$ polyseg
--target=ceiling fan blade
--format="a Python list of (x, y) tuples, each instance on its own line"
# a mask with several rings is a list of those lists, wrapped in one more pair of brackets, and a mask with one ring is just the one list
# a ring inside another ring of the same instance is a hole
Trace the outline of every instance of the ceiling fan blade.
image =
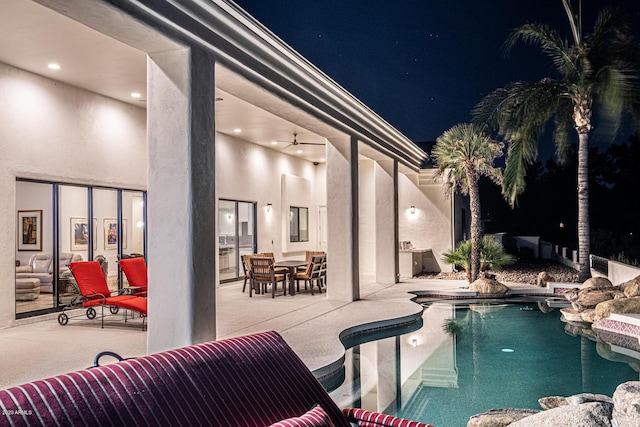
[(293, 145), (295, 144), (292, 143), (290, 143), (284, 147), (283, 146), (283, 150), (288, 148)]
[(300, 145), (310, 145), (323, 146), (326, 144), (322, 143), (313, 143), (303, 142), (299, 142)]

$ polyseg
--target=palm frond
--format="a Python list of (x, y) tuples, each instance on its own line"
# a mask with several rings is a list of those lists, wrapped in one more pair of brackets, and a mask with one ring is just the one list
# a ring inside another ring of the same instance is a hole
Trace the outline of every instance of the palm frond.
[(550, 29), (548, 26), (539, 24), (525, 24), (515, 29), (508, 37), (505, 43), (505, 51), (507, 54), (520, 39), (523, 43), (540, 47), (545, 54), (550, 57), (556, 68), (563, 74), (570, 74), (576, 71), (575, 56), (571, 54), (571, 49), (555, 30)]

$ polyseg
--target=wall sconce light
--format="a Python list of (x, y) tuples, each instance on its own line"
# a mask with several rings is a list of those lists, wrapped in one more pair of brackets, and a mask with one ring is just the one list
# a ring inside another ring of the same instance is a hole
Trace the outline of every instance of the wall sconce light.
[(268, 213), (271, 211), (272, 205), (273, 204), (269, 203), (266, 205), (266, 209)]
[(412, 341), (412, 345), (415, 349), (418, 345), (418, 342), (416, 338), (413, 338)]
[(227, 215), (228, 220), (231, 220), (232, 219), (232, 215), (233, 214), (229, 213)]
[(415, 206), (413, 204), (410, 208), (410, 212), (411, 214), (415, 214), (416, 210)]

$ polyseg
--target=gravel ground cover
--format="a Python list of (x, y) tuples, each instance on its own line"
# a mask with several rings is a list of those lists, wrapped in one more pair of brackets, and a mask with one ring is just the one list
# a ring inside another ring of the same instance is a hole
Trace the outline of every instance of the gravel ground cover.
[[(509, 282), (536, 285), (536, 280), (539, 273), (545, 271), (556, 279), (557, 282), (561, 282), (578, 283), (578, 272), (569, 267), (551, 260), (537, 260), (527, 261), (519, 260), (515, 264), (505, 267), (503, 271), (496, 272), (490, 271), (487, 273), (496, 274), (496, 279), (500, 282)], [(466, 280), (466, 276), (464, 271), (456, 272), (424, 273), (417, 276), (418, 278), (439, 279), (453, 279)]]

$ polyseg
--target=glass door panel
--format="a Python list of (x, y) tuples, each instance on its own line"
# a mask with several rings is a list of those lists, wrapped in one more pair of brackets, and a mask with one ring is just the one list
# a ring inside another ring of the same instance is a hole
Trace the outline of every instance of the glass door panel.
[(59, 244), (58, 275), (58, 305), (66, 305), (79, 293), (68, 265), (72, 262), (89, 260), (89, 244), (91, 241), (95, 251), (97, 243), (97, 220), (94, 216), (90, 222), (87, 217), (88, 207), (88, 191), (87, 187), (59, 185)]
[(219, 229), (219, 272), (220, 280), (228, 280), (237, 277), (237, 266), (236, 262), (237, 258), (236, 241), (236, 202), (230, 201), (220, 200), (218, 213)]
[(53, 211), (52, 206), (53, 188), (51, 184), (17, 181), (16, 186), (17, 225), (16, 234), (16, 263), (15, 294), (16, 314), (20, 314), (54, 308), (53, 292), (53, 235), (52, 231)]
[[(242, 255), (255, 253), (255, 203), (242, 202), (238, 202), (238, 252), (237, 250), (238, 257), (236, 260), (236, 265), (241, 266)], [(244, 272), (242, 268), (239, 268), (236, 277), (241, 277)]]
[(256, 209), (256, 203), (224, 200), (220, 200), (218, 213), (219, 229), (219, 274), (221, 282), (236, 280), (244, 275), (241, 259), (241, 255), (255, 253), (256, 243), (256, 225), (255, 221)]

